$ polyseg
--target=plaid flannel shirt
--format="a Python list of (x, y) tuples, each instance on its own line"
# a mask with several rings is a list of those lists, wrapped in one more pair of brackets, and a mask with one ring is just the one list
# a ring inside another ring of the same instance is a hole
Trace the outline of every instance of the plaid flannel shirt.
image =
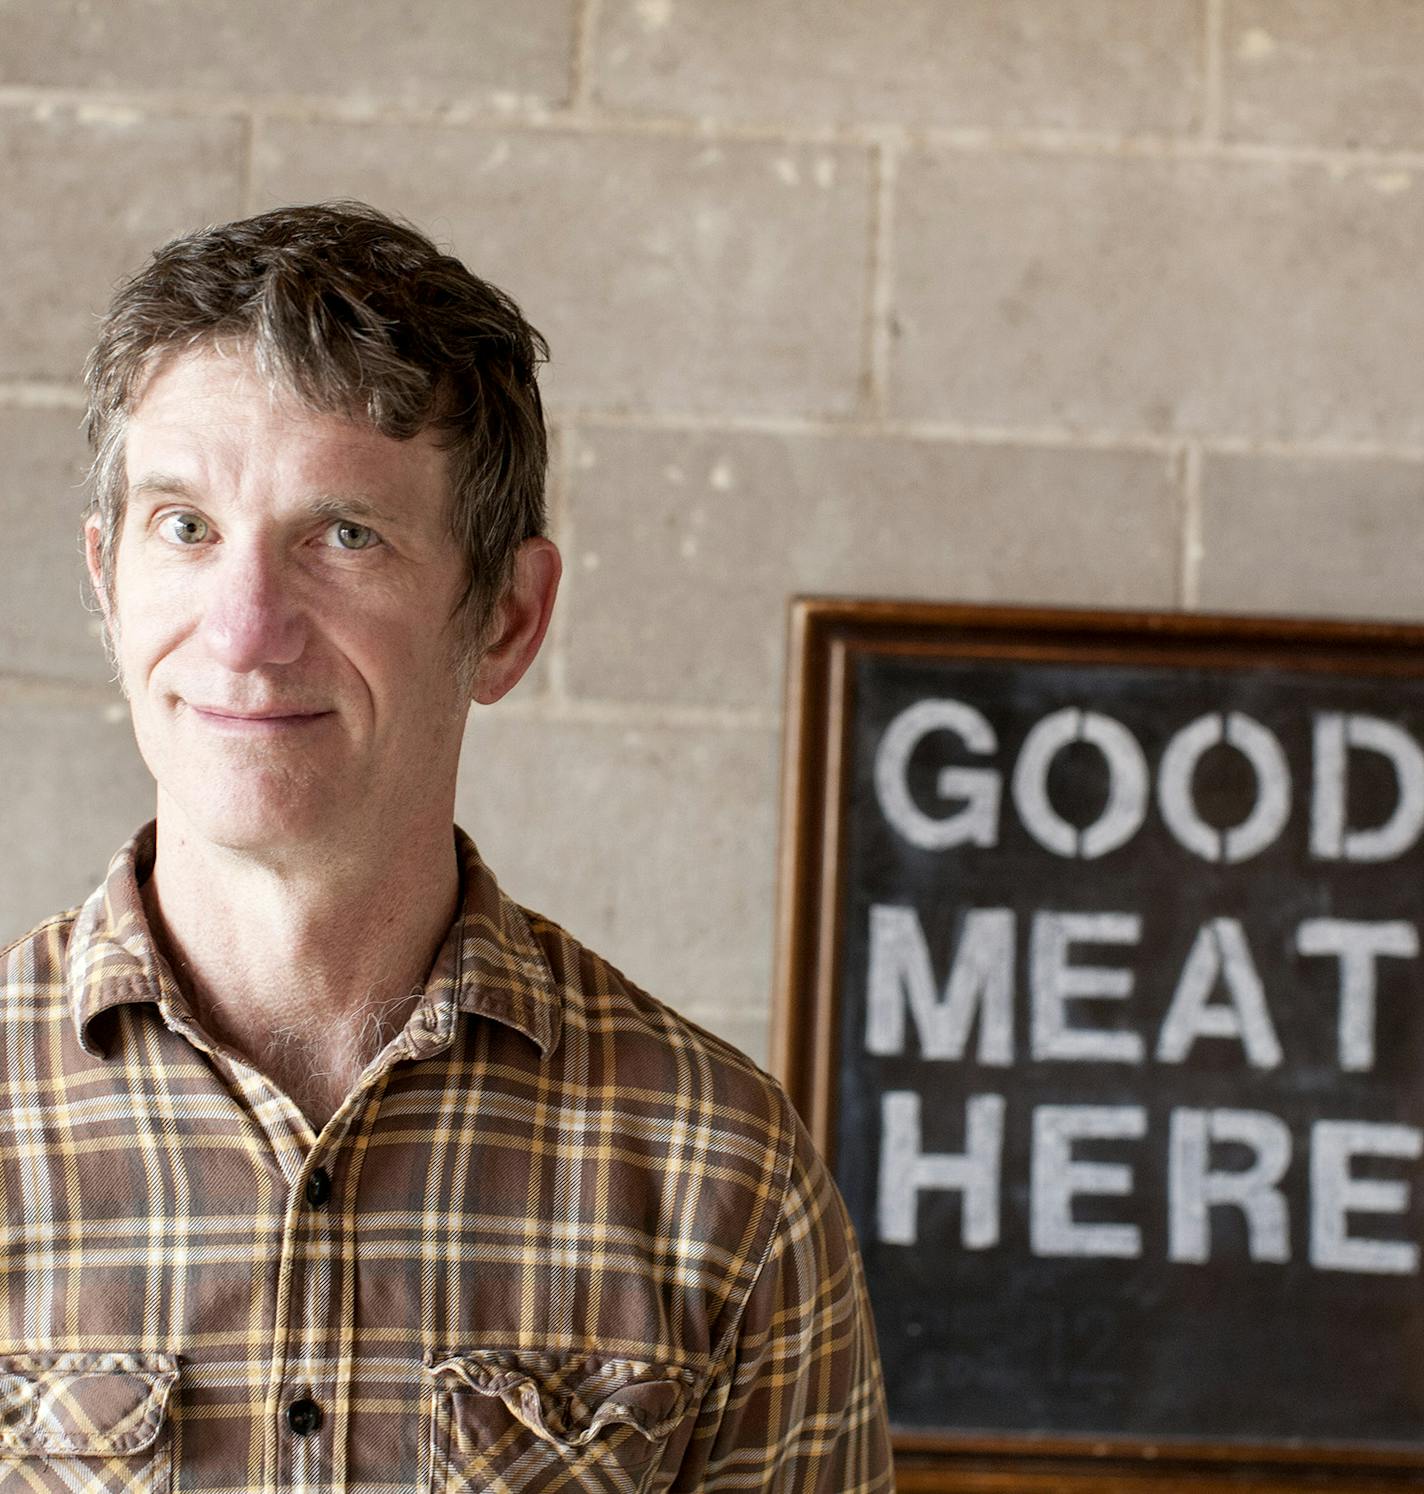
[(564, 932), (506, 898), (458, 828), (462, 905), (407, 1025), (377, 1057), (320, 1135), (266, 1077), (203, 1033), (154, 943), (138, 891), (154, 860), (152, 823), (115, 856), (104, 884), (80, 907), (51, 919), (0, 953), (4, 1109), (0, 1109), (0, 1489), (274, 1491), (788, 1490), (864, 1494), (893, 1487), (882, 1384), (860, 1262), (840, 1198), (782, 1090), (746, 1058), (649, 997)]

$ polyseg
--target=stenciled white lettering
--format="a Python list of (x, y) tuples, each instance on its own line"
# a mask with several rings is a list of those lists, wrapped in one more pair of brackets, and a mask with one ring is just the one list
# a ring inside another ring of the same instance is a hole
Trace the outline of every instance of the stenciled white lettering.
[[(921, 1215), (974, 1251), (1012, 1245), (1023, 1228), (1034, 1256), (1139, 1260), (1146, 1246), (1189, 1268), (1228, 1254), (1262, 1267), (1290, 1264), (1294, 1250), (1313, 1270), (1400, 1276), (1420, 1273), (1410, 1181), (1382, 1165), (1424, 1160), (1424, 1128), (1372, 1120), (1329, 1118), (1319, 1078), (1322, 1024), (1342, 1074), (1370, 1074), (1385, 1056), (1393, 1067), (1414, 1045), (1397, 1037), (1419, 975), (1387, 964), (1424, 954), (1417, 922), (1388, 914), (1407, 893), (1407, 880), (1291, 886), (1284, 902), (1261, 894), (1261, 876), (1286, 877), (1305, 849), (1316, 862), (1376, 864), (1402, 858), (1424, 838), (1424, 745), (1401, 724), (1355, 711), (1289, 712), (1283, 736), (1242, 710), (1207, 711), (1143, 745), (1124, 722), (1082, 705), (1057, 705), (1035, 720), (1002, 728), (1018, 746), (1013, 763), (999, 761), (1000, 726), (965, 700), (922, 699), (895, 714), (875, 749), (873, 795), (889, 829), (917, 852), (967, 851), (945, 867), (945, 888), (998, 887), (1004, 904), (1019, 904), (1019, 884), (1058, 906), (935, 907), (932, 918), (911, 902), (936, 864), (912, 855), (866, 913), (864, 1055), (885, 1060), (874, 1204), (881, 1242), (922, 1247)], [(1056, 1096), (1033, 1080), (1031, 1112), (1014, 1121), (1007, 1096), (950, 1089), (922, 1100), (906, 1059), (1010, 1070), (1023, 1047), (1036, 1065), (1198, 1065), (1205, 1083), (1174, 1077), (1170, 1104), (1154, 1110), (1166, 1188), (1134, 1201), (1136, 1159), (1149, 1132), (1149, 1112), (1123, 1079), (1083, 1073)], [(1205, 915), (1193, 935), (1173, 915), (1173, 845), (1201, 861), (1231, 867), (1277, 848), (1291, 821), (1295, 772), (1310, 789), (1309, 820), (1247, 889), (1207, 871), (1231, 912), (1268, 917), (1248, 935), (1241, 917)], [(1161, 826), (1147, 858), (1114, 862), (1107, 910), (1080, 906), (1090, 876), (1034, 880), (1034, 848), (1066, 861), (1097, 861), (1133, 844), (1154, 807)], [(1282, 1091), (1284, 1115), (1210, 1103), (1236, 1096), (1215, 1082), (1229, 1066), (1254, 1069), (1238, 1093), (1262, 1095), (1261, 1075), (1286, 1063), (1262, 968), (1302, 1075)], [(1249, 804), (1225, 824), (1200, 770), (1216, 748), (1235, 751), (1251, 773)], [(1334, 959), (1335, 1006), (1302, 1004), (1300, 973), (1314, 960)], [(965, 1105), (962, 1150), (925, 1150), (948, 1094)], [(1068, 782), (1100, 773), (1106, 790), (1092, 822), (1072, 818)], [(981, 880), (979, 851), (999, 845), (1006, 799), (1018, 823), (1002, 864)], [(1003, 1169), (1027, 1147), (1026, 1177), (1007, 1182)], [(1171, 949), (1144, 933), (1160, 911)], [(1121, 906), (1140, 887), (1148, 918)], [(1294, 930), (1278, 926), (1287, 907), (1302, 911)], [(1395, 795), (1380, 807), (1378, 787), (1389, 774)], [(1153, 1233), (1142, 1210), (1162, 1211)], [(1084, 1094), (1094, 1076), (1108, 1092)], [(1375, 890), (1384, 906), (1359, 906)]]
[(1412, 1241), (1363, 1238), (1349, 1234), (1347, 1215), (1352, 1212), (1402, 1215), (1408, 1207), (1408, 1185), (1400, 1180), (1355, 1178), (1351, 1166), (1354, 1156), (1418, 1159), (1424, 1149), (1424, 1132), (1406, 1125), (1321, 1120), (1313, 1125), (1311, 1149), (1311, 1220), (1310, 1259), (1316, 1268), (1375, 1274), (1415, 1274), (1418, 1270), (1418, 1246)]
[[(1278, 1185), (1291, 1161), (1291, 1131), (1280, 1118), (1261, 1112), (1224, 1109), (1205, 1111), (1182, 1108), (1172, 1111), (1169, 1140), (1169, 1258), (1177, 1262), (1204, 1263), (1210, 1258), (1210, 1210), (1215, 1207), (1235, 1206), (1245, 1217), (1248, 1229), (1248, 1254), (1253, 1261), (1286, 1262), (1290, 1257), (1287, 1203)], [(1211, 1143), (1236, 1142), (1254, 1151), (1255, 1161), (1244, 1170), (1220, 1171), (1210, 1167)]]
[[(1170, 1007), (1159, 1034), (1156, 1058), (1167, 1063), (1182, 1063), (1199, 1037), (1224, 1037), (1240, 1041), (1252, 1066), (1272, 1069), (1282, 1063), (1282, 1050), (1267, 1008), (1264, 990), (1239, 921), (1229, 918), (1215, 918), (1200, 929), (1187, 958)], [(1209, 1001), (1219, 982), (1223, 984), (1230, 999), (1226, 1004)]]
[[(1033, 726), (1020, 751), (1012, 781), (1013, 799), (1024, 827), (1046, 848), (1063, 857), (1097, 858), (1128, 843), (1141, 827), (1147, 811), (1149, 775), (1146, 760), (1136, 739), (1117, 720), (1095, 712), (1067, 708), (1048, 715)], [(1063, 748), (1076, 741), (1087, 742), (1099, 750), (1108, 768), (1109, 796), (1099, 819), (1082, 830), (1060, 816), (1049, 799), (1047, 780), (1052, 761)]]
[[(1355, 862), (1378, 862), (1397, 858), (1413, 847), (1424, 827), (1424, 754), (1412, 736), (1396, 723), (1363, 714), (1320, 713), (1314, 721), (1314, 781), (1310, 841), (1311, 855), (1321, 859), (1342, 859)], [(1398, 795), (1391, 817), (1375, 828), (1351, 831), (1346, 828), (1347, 781), (1347, 748), (1367, 749), (1387, 758), (1394, 769)]]
[[(1260, 1111), (1176, 1107), (1169, 1116), (1167, 1143), (1166, 1235), (1168, 1259), (1181, 1264), (1205, 1264), (1212, 1258), (1211, 1211), (1234, 1208), (1245, 1221), (1248, 1261), (1276, 1266), (1291, 1261), (1289, 1205), (1283, 1188), (1293, 1160), (1290, 1127), (1279, 1117)], [(927, 1152), (923, 1149), (920, 1094), (898, 1089), (883, 1093), (875, 1226), (880, 1242), (911, 1247), (922, 1244), (918, 1205), (927, 1190), (960, 1194), (960, 1243), (964, 1249), (983, 1250), (1004, 1244), (1001, 1220), (1007, 1101), (999, 1094), (975, 1094), (966, 1102), (963, 1152)], [(1138, 1260), (1144, 1252), (1141, 1226), (1125, 1220), (1089, 1222), (1073, 1217), (1076, 1199), (1131, 1199), (1135, 1188), (1134, 1168), (1125, 1161), (1085, 1161), (1074, 1155), (1077, 1142), (1141, 1142), (1149, 1135), (1146, 1109), (1136, 1105), (1038, 1104), (1032, 1110), (1027, 1219), (1030, 1249), (1035, 1256)], [(1352, 1213), (1402, 1217), (1409, 1211), (1410, 1187), (1404, 1179), (1356, 1176), (1355, 1158), (1418, 1162), (1424, 1155), (1424, 1131), (1409, 1125), (1318, 1119), (1311, 1128), (1308, 1170), (1309, 1264), (1316, 1270), (1377, 1275), (1411, 1275), (1420, 1272), (1419, 1246), (1410, 1238), (1379, 1238), (1350, 1228)], [(1253, 1155), (1246, 1166), (1228, 1169), (1213, 1165), (1213, 1145), (1242, 1145)]]
[(912, 1091), (888, 1091), (882, 1096), (881, 1143), (877, 1224), (880, 1239), (892, 1244), (914, 1245), (918, 1237), (917, 1206), (921, 1190), (957, 1191), (962, 1195), (961, 1240), (965, 1249), (987, 1249), (999, 1240), (999, 1194), (1005, 1107), (1003, 1096), (990, 1094), (971, 1097), (966, 1106), (965, 1151), (961, 1154), (922, 1152), (920, 1096)]
[[(1185, 848), (1207, 861), (1237, 863), (1261, 853), (1278, 838), (1289, 817), (1291, 796), (1290, 773), (1285, 754), (1274, 734), (1250, 717), (1234, 711), (1224, 718), (1218, 714), (1205, 715), (1176, 733), (1163, 754), (1159, 770), (1158, 799), (1160, 812), (1170, 831)], [(1192, 794), (1192, 779), (1197, 766), (1205, 752), (1223, 741), (1240, 751), (1251, 764), (1257, 780), (1257, 798), (1246, 820), (1223, 833), (1201, 819)]]
[(1142, 1038), (1136, 1032), (1069, 1024), (1068, 1002), (1089, 998), (1122, 1000), (1130, 995), (1133, 987), (1133, 973), (1125, 968), (1069, 964), (1069, 952), (1073, 942), (1135, 944), (1140, 936), (1140, 920), (1136, 915), (1110, 912), (1090, 914), (1043, 912), (1035, 916), (1031, 938), (1030, 979), (1032, 998), (1031, 1048), (1034, 1059), (1141, 1063), (1145, 1052)]
[(1071, 1217), (1074, 1196), (1128, 1196), (1134, 1187), (1131, 1168), (1121, 1163), (1073, 1161), (1072, 1144), (1077, 1139), (1135, 1139), (1146, 1135), (1146, 1110), (1138, 1106), (1041, 1105), (1035, 1109), (1030, 1184), (1030, 1244), (1036, 1256), (1135, 1258), (1141, 1255), (1141, 1232), (1136, 1225), (1121, 1223), (1078, 1223)]
[(979, 1014), (978, 1061), (987, 1065), (1007, 1066), (1013, 1061), (1013, 990), (1015, 947), (1015, 919), (1008, 909), (969, 910), (964, 916), (961, 933), (942, 999), (936, 992), (931, 959), (919, 918), (911, 907), (877, 904), (870, 909), (870, 949), (867, 1000), (866, 1049), (878, 1056), (905, 1052), (905, 1014), (907, 1005), (914, 1018), (921, 1053), (925, 1058), (955, 1060), (963, 1056), (974, 1017)]
[(1302, 922), (1297, 931), (1297, 949), (1307, 956), (1334, 956), (1339, 960), (1338, 1047), (1340, 1068), (1346, 1072), (1366, 1072), (1373, 1068), (1375, 1060), (1376, 1000), (1376, 961), (1382, 957), (1413, 958), (1421, 952), (1416, 925), (1402, 920), (1367, 922), (1319, 917)]
[[(1096, 859), (1129, 844), (1143, 828), (1151, 796), (1150, 771), (1141, 743), (1121, 721), (1089, 708), (1066, 706), (1049, 712), (1029, 728), (1011, 774), (1012, 799), (1022, 825), (1041, 847), (1058, 857)], [(1174, 731), (1157, 766), (1156, 799), (1161, 819), (1178, 844), (1202, 860), (1235, 864), (1261, 854), (1279, 840), (1292, 812), (1293, 783), (1287, 757), (1275, 733), (1246, 713), (1206, 713)], [(1389, 720), (1361, 713), (1321, 712), (1313, 718), (1309, 846), (1315, 859), (1369, 863), (1396, 859), (1411, 850), (1424, 832), (1424, 750), (1408, 730)], [(955, 807), (943, 815), (928, 813), (909, 791), (910, 759), (932, 733), (946, 733), (973, 757), (988, 758), (998, 753), (998, 734), (983, 712), (961, 700), (941, 698), (917, 701), (894, 716), (877, 746), (873, 775), (877, 800), (888, 824), (908, 843), (922, 850), (943, 851), (966, 845), (992, 847), (999, 843), (1004, 774), (998, 766), (946, 766), (935, 777), (936, 796)], [(1205, 819), (1196, 804), (1193, 778), (1207, 751), (1223, 743), (1243, 755), (1255, 775), (1256, 795), (1246, 819), (1222, 831)], [(1081, 828), (1061, 815), (1047, 792), (1049, 772), (1060, 751), (1079, 741), (1098, 749), (1107, 771), (1108, 798), (1096, 821)], [(1397, 788), (1397, 801), (1383, 824), (1357, 829), (1346, 825), (1350, 750), (1371, 751), (1390, 762)]]
[(981, 712), (957, 700), (921, 700), (900, 713), (883, 734), (876, 753), (874, 772), (876, 794), (885, 819), (909, 844), (924, 850), (943, 850), (963, 844), (991, 846), (997, 843), (1000, 790), (1000, 776), (990, 769), (942, 768), (936, 780), (939, 797), (964, 801), (958, 812), (939, 818), (926, 814), (915, 801), (907, 784), (910, 759), (926, 736), (937, 731), (953, 733), (975, 755), (986, 756), (997, 750), (997, 737)]

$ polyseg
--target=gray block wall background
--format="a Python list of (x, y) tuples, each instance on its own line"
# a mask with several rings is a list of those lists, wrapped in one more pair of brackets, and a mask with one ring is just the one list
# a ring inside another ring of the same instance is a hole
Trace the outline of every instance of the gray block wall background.
[(511, 893), (550, 914), (683, 1011), (764, 1059), (769, 1008), (785, 610), (793, 592), (865, 593), (963, 600), (1421, 618), (1424, 614), (1424, 254), (1424, 4), (1417, 0), (520, 0), (311, 0), (218, 6), (191, 0), (0, 0), (0, 800), (0, 943), (87, 894), (116, 848), (152, 811), (152, 790), (82, 597), (79, 365), (111, 285), (168, 235), (289, 201), (352, 194), (410, 217), (515, 296), (553, 344), (545, 385), (556, 435), (550, 498), (567, 577), (545, 659), (507, 702), (471, 716), (458, 813)]

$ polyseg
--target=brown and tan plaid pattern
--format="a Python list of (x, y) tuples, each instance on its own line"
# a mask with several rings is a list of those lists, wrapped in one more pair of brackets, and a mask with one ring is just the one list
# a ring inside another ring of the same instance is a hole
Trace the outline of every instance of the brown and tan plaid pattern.
[[(151, 824), (115, 857), (105, 883), (79, 908), (50, 920), (0, 954), (0, 1232), (0, 1490), (527, 1491), (773, 1490), (860, 1494), (892, 1488), (882, 1385), (859, 1261), (839, 1197), (781, 1090), (748, 1060), (646, 995), (558, 928), (508, 901), (458, 829), (464, 903), (412, 1016), (318, 1138), (288, 1098), (201, 1031), (150, 936), (138, 891), (155, 854)], [(288, 1412), (305, 1407), (315, 1430), (294, 1431)]]

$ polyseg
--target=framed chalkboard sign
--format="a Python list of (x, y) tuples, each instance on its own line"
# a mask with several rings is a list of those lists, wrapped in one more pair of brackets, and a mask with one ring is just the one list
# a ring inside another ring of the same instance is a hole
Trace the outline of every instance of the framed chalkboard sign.
[(981, 1490), (1372, 1488), (1424, 1482), (1424, 629), (1175, 615), (1057, 612), (813, 599), (793, 603), (774, 1060), (838, 1179), (859, 1236), (880, 1337), (902, 1488)]

